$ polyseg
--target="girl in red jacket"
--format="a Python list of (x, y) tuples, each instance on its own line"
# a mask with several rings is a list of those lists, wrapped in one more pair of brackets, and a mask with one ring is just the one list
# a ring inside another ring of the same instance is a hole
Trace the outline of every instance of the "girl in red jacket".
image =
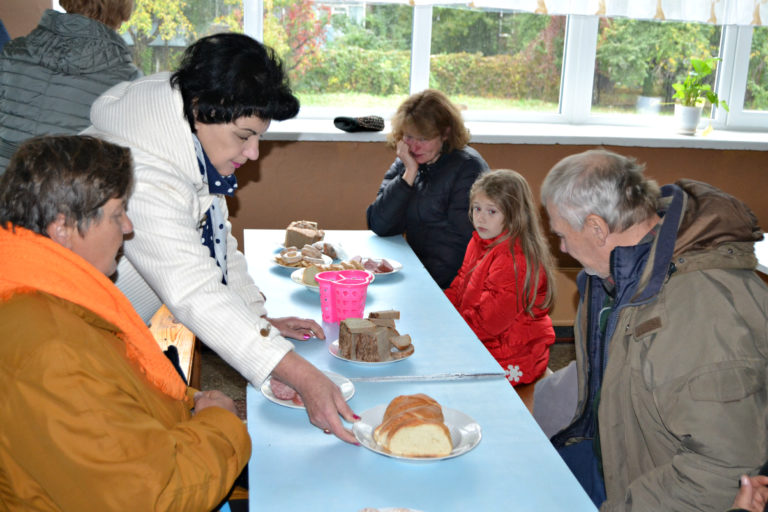
[(466, 251), (462, 266), (452, 283), (445, 293), (481, 341), (504, 369), (512, 386), (533, 382), (546, 370), (549, 357), (549, 347), (554, 341), (554, 332), (548, 312), (553, 302), (554, 291), (550, 282), (552, 271), (552, 258), (528, 184), (520, 174), (511, 170), (495, 170), (483, 174), (473, 185), (470, 191), (470, 206), (469, 215), (475, 229)]

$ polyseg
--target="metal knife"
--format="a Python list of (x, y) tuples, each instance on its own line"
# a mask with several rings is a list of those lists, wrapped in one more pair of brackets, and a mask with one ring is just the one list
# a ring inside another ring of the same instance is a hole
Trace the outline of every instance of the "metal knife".
[(489, 373), (450, 373), (427, 375), (410, 375), (388, 376), (356, 377), (348, 377), (351, 382), (397, 382), (420, 381), (448, 381), (468, 379), (478, 379), (505, 378), (506, 374), (502, 372), (491, 372)]

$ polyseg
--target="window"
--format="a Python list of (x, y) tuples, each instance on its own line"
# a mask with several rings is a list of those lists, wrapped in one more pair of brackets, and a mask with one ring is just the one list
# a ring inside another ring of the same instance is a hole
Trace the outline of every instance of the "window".
[(694, 23), (645, 21), (618, 18), (610, 19), (606, 18), (599, 20), (592, 98), (592, 114), (653, 116), (672, 113), (674, 101), (672, 84), (683, 80), (687, 74), (689, 63), (683, 56), (716, 56), (719, 52), (721, 30), (718, 26)]
[(378, 114), (388, 117), (406, 96), (427, 87), (439, 88), (465, 109), (466, 120), (623, 124), (649, 124), (672, 112), (671, 84), (685, 76), (688, 57), (719, 56), (721, 60), (712, 85), (731, 110), (712, 109), (714, 127), (768, 130), (768, 27), (722, 26), (694, 23), (648, 21), (579, 15), (552, 16), (492, 8), (457, 7), (452, 0), (443, 5), (412, 5), (406, 0), (377, 0), (370, 2), (335, 0), (189, 0), (185, 7), (159, 13), (159, 2), (137, 1), (135, 15), (123, 28), (124, 37), (134, 46), (135, 59), (147, 74), (174, 67), (183, 48), (198, 37), (223, 30), (243, 31), (273, 46), (284, 59), (293, 85), (302, 103), (301, 118), (329, 118), (337, 115)]
[(498, 110), (557, 113), (559, 102), (566, 19), (562, 16), (550, 16), (508, 11), (434, 7), (432, 12), (431, 49), (429, 64), (429, 87), (441, 90), (451, 97), (453, 101), (469, 111), (486, 111), (486, 116)]

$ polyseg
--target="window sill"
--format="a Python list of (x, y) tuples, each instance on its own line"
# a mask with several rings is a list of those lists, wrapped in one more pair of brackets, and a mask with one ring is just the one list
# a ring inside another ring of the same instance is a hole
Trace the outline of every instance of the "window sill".
[[(505, 144), (540, 144), (625, 146), (768, 151), (768, 132), (713, 130), (705, 136), (702, 129), (694, 136), (677, 135), (670, 119), (670, 123), (651, 126), (587, 125), (574, 125), (555, 123), (512, 123), (467, 121), (466, 125), (472, 133), (472, 143)], [(292, 141), (369, 142), (384, 142), (390, 128), (388, 121), (383, 132), (369, 132), (347, 133), (336, 128), (331, 119), (293, 119), (281, 122), (274, 122), (262, 140)]]

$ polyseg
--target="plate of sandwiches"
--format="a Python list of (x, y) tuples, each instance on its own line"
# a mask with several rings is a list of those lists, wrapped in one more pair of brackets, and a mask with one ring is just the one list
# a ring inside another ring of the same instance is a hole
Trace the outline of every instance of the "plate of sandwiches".
[(332, 263), (333, 259), (329, 256), (324, 254), (316, 248), (307, 244), (300, 250), (294, 247), (290, 247), (281, 251), (273, 257), (274, 262), (284, 268), (303, 268), (308, 267), (314, 264), (321, 265), (326, 265)]
[[(390, 355), (388, 359), (384, 359), (377, 361), (367, 361), (359, 360), (343, 357), (339, 352), (339, 340), (337, 339), (330, 343), (328, 350), (331, 355), (343, 361), (365, 366), (376, 366), (389, 364), (403, 361), (409, 358), (413, 355), (414, 351), (412, 350), (406, 352), (395, 348), (394, 347), (390, 349)], [(410, 345), (411, 349), (414, 346)]]
[(344, 361), (364, 365), (383, 365), (406, 360), (414, 354), (414, 347), (410, 334), (400, 334), (396, 327), (396, 321), (400, 319), (400, 312), (396, 310), (369, 311), (367, 318), (347, 318), (339, 323), (339, 339), (332, 341), (328, 347), (329, 352), (335, 357)]

